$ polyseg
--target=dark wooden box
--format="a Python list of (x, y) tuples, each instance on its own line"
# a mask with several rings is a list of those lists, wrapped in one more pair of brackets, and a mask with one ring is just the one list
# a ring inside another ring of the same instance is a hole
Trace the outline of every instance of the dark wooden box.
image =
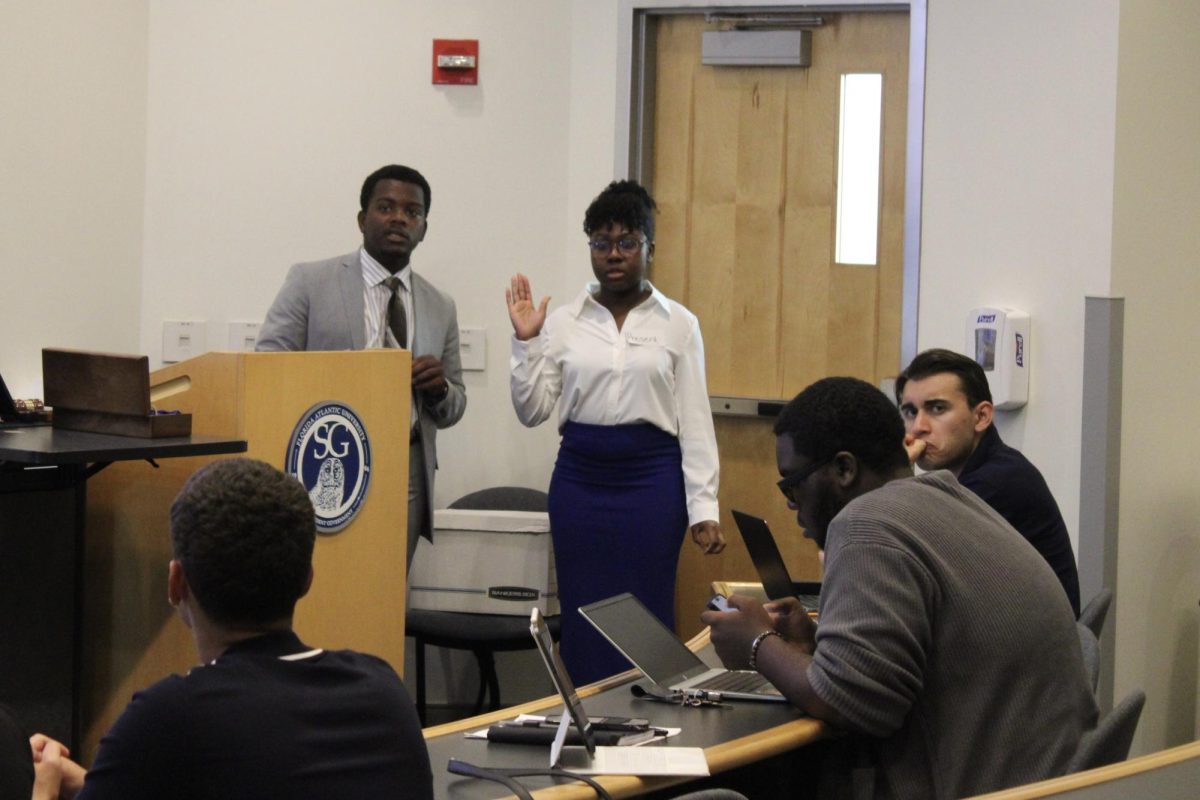
[(58, 428), (133, 437), (156, 438), (189, 436), (191, 432), (191, 414), (155, 414), (150, 401), (148, 357), (56, 349), (43, 349), (43, 378), (45, 403), (53, 408), (52, 425)]

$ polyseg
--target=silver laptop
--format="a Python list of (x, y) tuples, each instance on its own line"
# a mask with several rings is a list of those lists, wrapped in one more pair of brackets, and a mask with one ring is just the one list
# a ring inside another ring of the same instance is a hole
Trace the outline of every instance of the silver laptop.
[(820, 582), (796, 583), (791, 579), (772, 533), (766, 521), (737, 510), (731, 511), (761, 581), (767, 598), (773, 600), (796, 596), (807, 611), (816, 613), (819, 609)]
[[(553, 639), (537, 606), (531, 608), (530, 631), (554, 686), (564, 704), (564, 712), (561, 716), (557, 733), (551, 746), (550, 767), (589, 767), (595, 754), (595, 745), (588, 718), (572, 682), (554, 646)], [(584, 744), (582, 747), (564, 747), (568, 727), (573, 725)]]
[(632, 594), (625, 593), (578, 608), (579, 612), (636, 667), (655, 684), (667, 690), (700, 690), (721, 693), (723, 698), (783, 702), (787, 701), (774, 686), (756, 671), (711, 668), (690, 650)]

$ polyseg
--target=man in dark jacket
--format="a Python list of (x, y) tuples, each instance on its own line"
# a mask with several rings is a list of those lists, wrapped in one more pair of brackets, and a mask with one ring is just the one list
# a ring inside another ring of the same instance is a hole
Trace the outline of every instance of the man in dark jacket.
[(1019, 452), (1003, 443), (993, 423), (993, 404), (986, 376), (980, 364), (965, 356), (941, 348), (922, 351), (896, 379), (895, 393), (906, 428), (906, 444), (921, 470), (947, 469), (954, 473), (960, 483), (983, 499), (1025, 537), (1052, 567), (1066, 593), (1077, 618), (1080, 611), (1079, 583), (1075, 557), (1063, 517), (1040, 471)]

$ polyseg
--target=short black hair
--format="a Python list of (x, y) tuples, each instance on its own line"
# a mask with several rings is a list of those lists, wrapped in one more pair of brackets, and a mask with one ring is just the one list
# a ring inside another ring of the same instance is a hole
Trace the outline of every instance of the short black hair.
[(370, 174), (364, 181), (360, 194), (360, 210), (365, 212), (378, 182), (382, 180), (393, 180), (413, 184), (420, 187), (423, 191), (425, 212), (427, 217), (431, 206), (431, 189), (428, 182), (421, 173), (410, 167), (399, 165), (387, 165)]
[(197, 603), (217, 624), (264, 625), (291, 617), (296, 601), (304, 594), (311, 569), (316, 534), (313, 505), (300, 482), (262, 461), (236, 458), (217, 460), (191, 475), (170, 508), (170, 533), (175, 559), (179, 561)]
[(774, 428), (775, 436), (791, 436), (795, 451), (816, 462), (828, 461), (841, 451), (852, 453), (867, 467), (881, 474), (906, 466), (909, 462), (903, 443), (905, 432), (903, 422), (895, 407), (883, 392), (865, 381), (849, 377), (829, 377), (813, 383), (787, 404), (777, 419)]
[(622, 225), (632, 231), (642, 231), (650, 242), (654, 242), (654, 212), (657, 207), (655, 202), (646, 189), (632, 179), (611, 182), (591, 203), (586, 209), (583, 230), (588, 236), (610, 224)]
[(992, 397), (986, 375), (981, 365), (967, 356), (945, 349), (936, 348), (921, 352), (896, 379), (894, 388), (897, 404), (902, 403), (903, 388), (909, 380), (922, 380), (937, 374), (950, 373), (957, 375), (970, 408), (974, 408), (984, 401), (992, 402)]

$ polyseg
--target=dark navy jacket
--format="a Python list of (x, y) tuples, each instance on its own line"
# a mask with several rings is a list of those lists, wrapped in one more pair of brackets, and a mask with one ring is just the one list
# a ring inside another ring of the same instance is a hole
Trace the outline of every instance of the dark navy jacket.
[(1053, 569), (1067, 594), (1076, 618), (1081, 610), (1077, 567), (1070, 539), (1060, 510), (1040, 472), (1018, 451), (1004, 444), (994, 426), (988, 428), (975, 451), (971, 454), (958, 477), (959, 482), (970, 489), (1000, 514), (1037, 549)]
[(291, 631), (269, 634), (234, 644), (212, 663), (192, 669), (186, 676), (171, 676), (138, 693), (104, 738), (78, 800), (155, 798), (231, 800), (238, 798), (400, 798), (404, 800), (432, 800), (432, 775), (427, 751), (413, 703), (395, 671), (382, 659), (350, 651), (310, 650)]

